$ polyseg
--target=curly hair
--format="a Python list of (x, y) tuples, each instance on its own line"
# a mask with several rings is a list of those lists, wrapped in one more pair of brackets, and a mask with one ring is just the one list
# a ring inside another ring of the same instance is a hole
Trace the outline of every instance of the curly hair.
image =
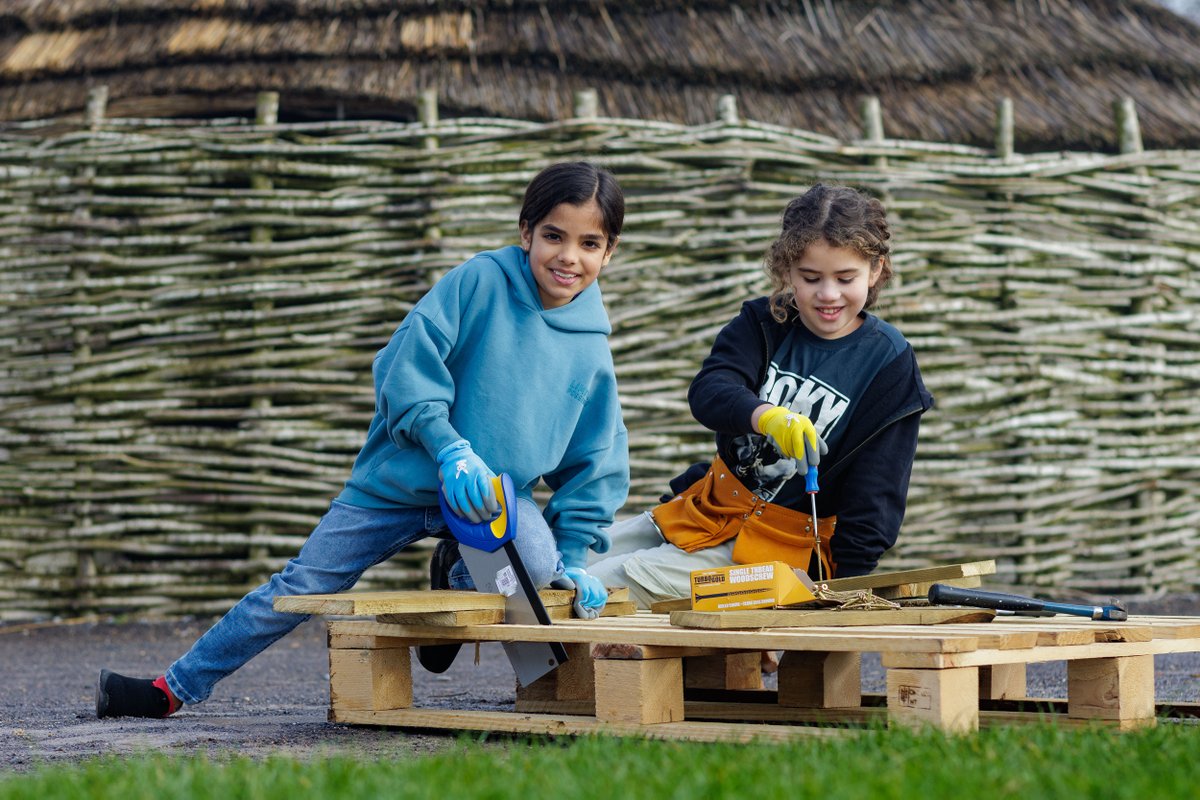
[(830, 246), (849, 248), (870, 262), (872, 269), (880, 268), (879, 278), (869, 290), (864, 308), (869, 309), (874, 305), (881, 290), (894, 274), (891, 262), (891, 235), (884, 206), (879, 200), (850, 187), (817, 183), (803, 195), (791, 201), (783, 212), (781, 234), (769, 248), (764, 260), (764, 269), (771, 281), (770, 309), (773, 317), (780, 322), (786, 321), (793, 296), (789, 272), (813, 242), (823, 238)]

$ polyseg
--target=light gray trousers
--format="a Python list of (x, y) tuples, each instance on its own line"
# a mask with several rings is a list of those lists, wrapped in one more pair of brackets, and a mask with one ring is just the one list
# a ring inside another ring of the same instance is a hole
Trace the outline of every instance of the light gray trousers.
[(664, 540), (648, 511), (617, 523), (610, 530), (612, 548), (605, 554), (592, 554), (587, 569), (588, 573), (600, 579), (608, 588), (626, 586), (639, 607), (648, 609), (654, 602), (690, 596), (690, 573), (695, 570), (732, 566), (733, 539), (717, 546), (689, 553)]

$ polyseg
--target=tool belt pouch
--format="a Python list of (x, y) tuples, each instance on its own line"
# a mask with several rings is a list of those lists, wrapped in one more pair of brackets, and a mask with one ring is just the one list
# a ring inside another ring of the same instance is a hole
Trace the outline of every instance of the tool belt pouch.
[[(671, 500), (652, 509), (651, 515), (666, 541), (689, 553), (721, 544), (736, 537), (732, 555), (733, 562), (742, 564), (782, 561), (795, 568), (808, 569), (815, 543), (810, 515), (764, 501), (746, 488), (718, 457), (705, 476)], [(823, 559), (827, 575), (834, 575), (834, 568), (829, 548), (836, 524), (836, 516), (819, 520)]]

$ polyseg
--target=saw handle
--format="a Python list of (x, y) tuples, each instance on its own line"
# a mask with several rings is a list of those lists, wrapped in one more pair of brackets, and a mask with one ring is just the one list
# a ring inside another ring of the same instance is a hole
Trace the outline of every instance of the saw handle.
[(516, 516), (515, 493), (511, 477), (506, 473), (502, 473), (492, 480), (492, 488), (500, 509), (499, 513), (495, 518), (476, 523), (457, 515), (450, 506), (443, 490), (439, 490), (438, 497), (444, 520), (450, 532), (459, 543), (486, 552), (494, 552), (507, 542), (512, 541), (516, 534)]

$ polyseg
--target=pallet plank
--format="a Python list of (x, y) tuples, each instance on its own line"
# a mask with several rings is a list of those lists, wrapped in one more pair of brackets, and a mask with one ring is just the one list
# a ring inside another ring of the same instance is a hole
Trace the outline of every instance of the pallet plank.
[[(829, 589), (840, 591), (870, 589), (877, 595), (886, 599), (907, 598), (925, 596), (933, 583), (938, 582), (962, 588), (975, 588), (981, 585), (981, 576), (995, 574), (995, 560), (986, 560), (911, 570), (873, 573), (865, 576), (830, 580), (825, 582)], [(652, 604), (650, 610), (655, 613), (691, 610), (691, 597), (662, 600)]]
[(982, 609), (946, 609), (925, 607), (866, 611), (831, 609), (825, 610), (785, 610), (773, 609), (715, 612), (677, 611), (671, 613), (671, 623), (679, 627), (722, 630), (755, 628), (831, 627), (856, 627), (898, 625), (936, 625), (952, 623), (977, 623), (990, 621), (995, 615), (993, 611)]
[[(333, 616), (387, 616), (389, 620), (402, 623), (413, 615), (504, 610), (504, 596), (497, 594), (452, 590), (399, 590), (395, 591), (373, 591), (287, 596), (279, 596), (274, 599), (274, 610), (285, 613), (314, 614)], [(551, 618), (569, 618), (574, 597), (574, 590), (545, 589), (538, 593)], [(629, 598), (628, 588), (618, 588), (609, 591), (609, 604), (602, 616), (616, 616), (636, 613), (636, 606)], [(477, 615), (474, 622), (471, 615), (464, 615), (461, 622), (458, 617), (431, 617), (430, 621), (420, 622), (413, 620), (412, 624), (440, 625), (445, 624), (457, 626), (498, 622), (487, 615)]]
[(607, 722), (588, 716), (481, 711), (406, 708), (380, 711), (369, 711), (348, 709), (331, 712), (331, 722), (405, 728), (462, 731), (485, 731), (528, 735), (577, 736), (598, 734), (644, 738), (706, 742), (741, 742), (766, 741), (783, 742), (809, 738), (835, 738), (848, 735), (848, 729), (687, 721), (643, 725), (635, 723)]
[(887, 572), (878, 572), (863, 576), (835, 579), (826, 582), (830, 589), (838, 591), (892, 587), (915, 583), (928, 583), (995, 574), (996, 568), (994, 559), (910, 570)]
[(380, 614), (415, 614), (435, 612), (504, 609), (504, 597), (498, 594), (485, 594), (472, 591), (457, 591), (401, 590), (380, 592), (353, 592), (275, 597), (274, 610), (285, 613), (312, 614), (346, 616), (374, 616)]
[(671, 626), (665, 617), (661, 624), (621, 625), (625, 617), (589, 621), (572, 620), (550, 625), (484, 625), (455, 628), (439, 628), (431, 626), (385, 624), (369, 620), (347, 620), (330, 623), (337, 633), (375, 636), (386, 642), (391, 636), (406, 642), (414, 640), (469, 641), (602, 642), (689, 647), (705, 647), (744, 650), (811, 650), (948, 654), (972, 651), (978, 648), (978, 636), (955, 632), (939, 634), (935, 626), (928, 626), (929, 633), (923, 636), (889, 632), (886, 625), (867, 628), (798, 628), (751, 630), (701, 630)]
[(943, 578), (936, 580), (918, 581), (886, 586), (872, 587), (871, 592), (880, 598), (892, 600), (923, 598), (927, 598), (930, 588), (936, 583), (957, 588), (979, 588), (982, 584), (982, 577), (976, 575), (958, 578)]
[(942, 669), (1015, 663), (1038, 663), (1052, 661), (1068, 661), (1095, 658), (1200, 652), (1200, 639), (1174, 639), (1164, 638), (1143, 642), (1101, 642), (1085, 645), (1069, 645), (1050, 647), (1036, 647), (1029, 650), (1009, 650), (977, 649), (971, 652), (951, 653), (922, 652), (893, 650), (882, 654), (882, 665), (886, 668), (909, 668)]
[[(733, 655), (739, 652), (725, 648), (705, 647), (680, 647), (645, 645), (622, 643), (598, 643), (591, 646), (590, 654), (593, 659), (647, 660), (665, 658), (692, 658), (707, 657), (725, 654)], [(761, 651), (740, 651), (757, 653)]]
[(502, 623), (504, 618), (504, 608), (488, 609), (440, 611), (413, 613), (375, 614), (376, 618), (381, 622), (390, 623), (453, 627), (461, 627), (471, 625), (491, 624)]

